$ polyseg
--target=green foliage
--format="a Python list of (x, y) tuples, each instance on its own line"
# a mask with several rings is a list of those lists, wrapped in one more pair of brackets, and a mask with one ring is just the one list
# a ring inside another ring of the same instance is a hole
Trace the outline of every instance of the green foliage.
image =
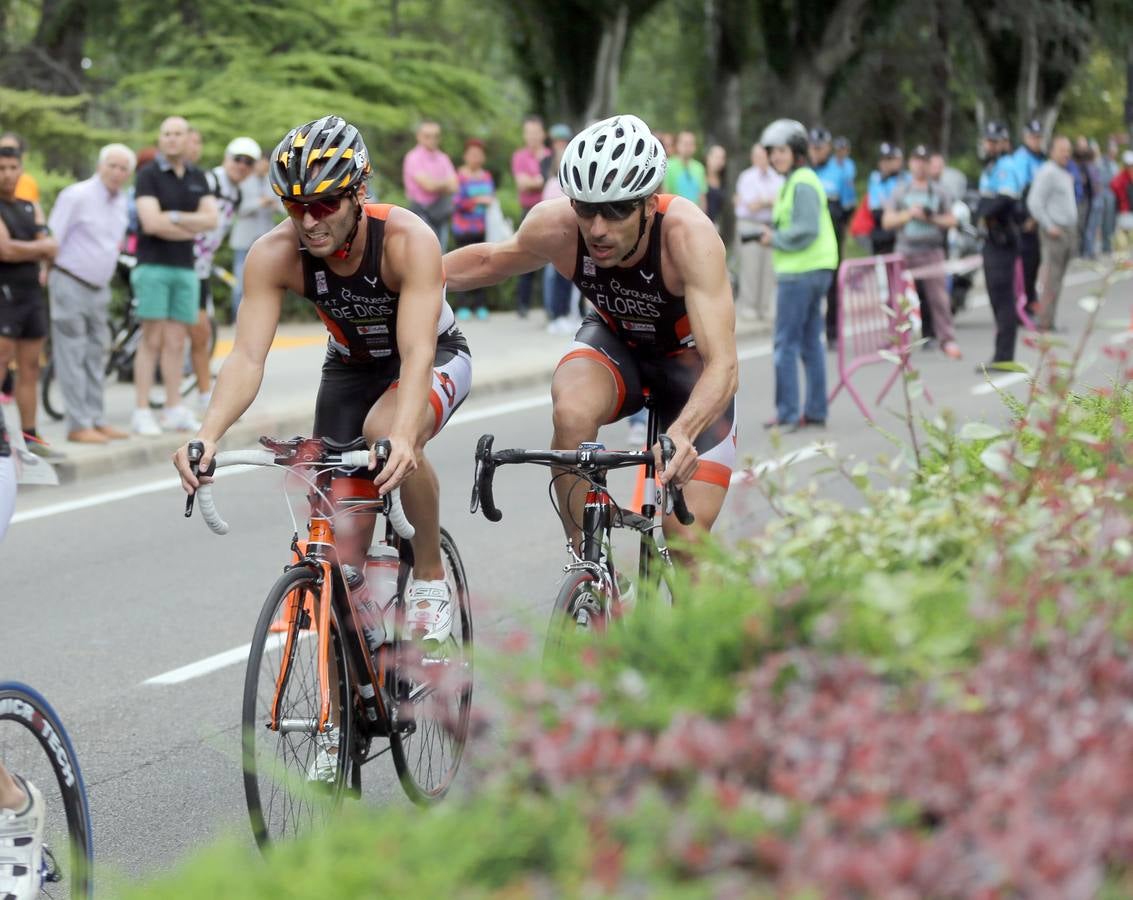
[(1085, 63), (1075, 74), (1067, 90), (1064, 109), (1058, 124), (1058, 131), (1071, 136), (1082, 134), (1104, 141), (1107, 136), (1122, 133), (1125, 129), (1123, 118), (1122, 101), (1127, 89), (1125, 66), (1120, 57), (1111, 51), (1099, 48), (1089, 56)]

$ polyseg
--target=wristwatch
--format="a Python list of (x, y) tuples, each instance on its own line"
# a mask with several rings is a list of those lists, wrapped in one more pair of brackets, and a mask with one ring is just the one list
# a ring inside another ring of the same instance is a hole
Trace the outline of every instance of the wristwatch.
[(174, 210), (169, 212), (170, 221), (175, 225), (181, 224), (180, 223), (181, 216), (180, 211)]

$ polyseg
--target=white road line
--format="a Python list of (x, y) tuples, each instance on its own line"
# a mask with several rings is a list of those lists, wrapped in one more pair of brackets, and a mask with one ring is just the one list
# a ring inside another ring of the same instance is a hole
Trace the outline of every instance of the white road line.
[[(147, 679), (143, 684), (150, 685), (168, 685), (177, 684), (200, 677), (247, 660), (252, 644), (246, 644)], [(280, 647), (286, 638), (286, 633), (270, 635), (266, 642), (265, 649), (271, 651)]]
[(985, 382), (975, 386), (971, 390), (971, 394), (979, 396), (994, 393), (1002, 389), (1028, 380), (1030, 377), (1027, 373), (1019, 372), (1014, 372), (995, 377), (989, 382)]

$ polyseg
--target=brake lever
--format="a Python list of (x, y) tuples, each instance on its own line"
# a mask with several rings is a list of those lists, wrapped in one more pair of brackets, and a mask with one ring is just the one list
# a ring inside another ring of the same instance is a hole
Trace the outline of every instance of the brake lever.
[[(201, 473), (199, 464), (204, 452), (204, 444), (200, 441), (192, 441), (188, 443), (187, 452), (192, 474), (199, 479), (202, 475), (209, 478), (214, 474), (216, 466), (215, 459), (211, 460), (208, 469)], [(196, 494), (194, 492), (187, 495), (184, 514), (187, 519), (192, 516)]]

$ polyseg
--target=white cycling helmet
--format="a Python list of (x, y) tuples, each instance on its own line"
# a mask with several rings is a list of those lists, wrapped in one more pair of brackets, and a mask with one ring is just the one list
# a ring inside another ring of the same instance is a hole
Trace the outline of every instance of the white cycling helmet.
[(631, 115), (618, 115), (599, 122), (583, 130), (572, 139), (563, 154), (559, 170), (559, 181), (565, 195), (573, 200), (589, 203), (601, 203), (641, 199), (655, 193), (664, 179), (667, 163), (666, 155), (660, 142), (641, 119)]

